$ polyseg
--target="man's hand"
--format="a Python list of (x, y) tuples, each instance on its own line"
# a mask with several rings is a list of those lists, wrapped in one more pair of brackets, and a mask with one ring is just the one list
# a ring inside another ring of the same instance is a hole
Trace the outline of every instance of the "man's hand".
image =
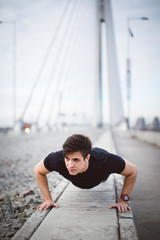
[(37, 209), (42, 210), (40, 211), (45, 210), (46, 210), (51, 207), (55, 207), (58, 208), (58, 205), (51, 200), (47, 200), (42, 203), (42, 204), (37, 207)]
[(128, 206), (127, 202), (124, 201), (120, 199), (118, 203), (114, 204), (113, 205), (109, 207), (109, 209), (113, 208), (117, 208), (119, 212), (127, 212), (127, 211), (132, 209)]

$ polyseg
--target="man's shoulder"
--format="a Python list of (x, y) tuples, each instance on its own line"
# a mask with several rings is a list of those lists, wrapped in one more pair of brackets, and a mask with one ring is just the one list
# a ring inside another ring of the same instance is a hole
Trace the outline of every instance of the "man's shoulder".
[(63, 158), (63, 150), (58, 150), (60, 151), (51, 152), (48, 156), (48, 159), (49, 157), (51, 161), (53, 159), (60, 160)]
[(98, 147), (95, 147), (91, 149), (91, 158), (93, 158), (97, 160), (101, 160), (108, 157), (109, 156), (109, 152), (103, 149)]
[(59, 169), (62, 164), (61, 161), (62, 163), (63, 157), (63, 151), (61, 150), (62, 151), (52, 152), (44, 159), (44, 164), (46, 168), (50, 171), (59, 171)]
[(103, 149), (98, 147), (95, 147), (91, 149), (90, 164), (91, 168), (95, 171), (97, 175), (97, 171), (101, 173), (102, 173), (105, 167), (106, 170), (106, 165), (108, 164), (109, 154), (106, 150)]
[(110, 153), (106, 150), (98, 147), (93, 147), (91, 150), (91, 155), (92, 153), (95, 154), (106, 154), (106, 155)]
[(55, 164), (56, 162), (56, 164), (60, 163), (64, 161), (63, 150), (59, 150), (59, 151), (52, 152), (46, 157), (44, 161), (47, 162), (52, 163), (50, 164)]

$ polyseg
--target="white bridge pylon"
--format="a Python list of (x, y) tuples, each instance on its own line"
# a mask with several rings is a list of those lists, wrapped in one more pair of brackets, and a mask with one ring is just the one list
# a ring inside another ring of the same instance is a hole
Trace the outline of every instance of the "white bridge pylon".
[(106, 31), (106, 35), (107, 57), (107, 62), (108, 64), (107, 69), (108, 73), (109, 91), (109, 105), (110, 121), (110, 125), (112, 126), (117, 125), (123, 121), (124, 120), (124, 116), (122, 102), (121, 91), (120, 87), (119, 74), (117, 58), (115, 39), (114, 32), (113, 22), (112, 17), (112, 13), (111, 4), (110, 0), (97, 0), (97, 31), (98, 29), (97, 36), (98, 56), (97, 67), (98, 65), (97, 73), (97, 77), (95, 85), (95, 105), (96, 107), (94, 108), (95, 114), (95, 118), (94, 118), (96, 122), (95, 125), (100, 126), (104, 125), (103, 124), (102, 113), (102, 49), (101, 42), (102, 34), (101, 27), (102, 23), (105, 23)]

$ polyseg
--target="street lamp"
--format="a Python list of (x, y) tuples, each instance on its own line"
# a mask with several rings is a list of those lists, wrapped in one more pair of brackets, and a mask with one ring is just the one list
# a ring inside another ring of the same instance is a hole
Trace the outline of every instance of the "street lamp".
[(0, 24), (12, 24), (13, 26), (13, 127), (15, 126), (16, 122), (16, 21), (12, 20), (14, 21), (0, 21)]
[(149, 20), (149, 18), (145, 17), (128, 17), (127, 20), (127, 63), (126, 61), (127, 65), (126, 67), (127, 73), (127, 100), (128, 104), (127, 108), (128, 106), (127, 113), (128, 114), (127, 121), (127, 126), (129, 130), (130, 128), (130, 108), (131, 92), (131, 66), (130, 49), (130, 38), (133, 38), (134, 36), (134, 35), (131, 29), (130, 25), (130, 21), (135, 20)]

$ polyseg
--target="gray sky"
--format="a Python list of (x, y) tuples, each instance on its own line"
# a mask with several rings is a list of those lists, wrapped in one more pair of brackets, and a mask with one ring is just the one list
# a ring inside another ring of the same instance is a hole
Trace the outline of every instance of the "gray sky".
[(126, 17), (148, 17), (150, 21), (134, 20), (130, 21), (130, 26), (135, 37), (130, 39), (131, 63), (131, 87), (132, 85), (131, 94), (131, 105), (132, 117), (144, 116), (145, 118), (149, 120), (156, 116), (160, 116), (160, 67), (160, 48), (159, 44), (160, 40), (160, 1), (156, 0), (151, 1), (149, 0), (120, 1), (116, 0), (117, 1), (113, 1), (114, 11), (113, 10), (114, 16), (115, 29), (117, 45), (121, 84), (122, 88), (123, 98), (127, 97), (125, 93), (126, 77), (126, 65), (125, 61), (127, 53), (127, 24)]
[[(52, 122), (58, 110), (61, 106), (61, 112), (67, 112), (68, 116), (77, 110), (80, 118), (85, 116), (90, 120), (92, 119), (93, 107), (93, 99), (94, 93), (93, 84), (96, 74), (96, 32), (95, 28), (96, 16), (95, 0), (91, 0), (87, 1), (77, 0), (77, 4), (74, 9), (74, 14), (65, 17), (64, 21), (55, 39), (54, 45), (50, 52), (48, 60), (37, 86), (25, 117), (26, 121), (36, 121), (44, 91), (51, 75), (52, 79), (45, 101), (45, 106), (41, 115), (41, 122), (45, 122), (52, 108), (53, 113)], [(156, 0), (126, 0), (122, 1), (116, 0), (112, 1), (116, 41), (120, 80), (125, 114), (126, 116), (126, 68), (127, 46), (127, 17), (148, 17), (150, 21), (130, 21), (130, 26), (135, 36), (134, 38), (130, 39), (130, 46), (132, 63), (131, 68), (131, 116), (133, 122), (139, 116), (144, 116), (148, 121), (156, 116), (160, 116), (160, 49), (159, 45), (160, 39), (160, 1)], [(17, 117), (20, 117), (39, 71), (47, 49), (54, 34), (65, 5), (65, 1), (49, 0), (37, 0), (33, 1), (29, 0), (0, 0), (0, 21), (16, 21), (17, 57), (16, 67), (17, 77)], [(0, 109), (1, 113), (0, 126), (12, 124), (13, 120), (13, 103), (12, 105), (13, 94), (13, 24), (0, 24), (0, 82), (1, 86), (0, 93)], [(108, 100), (107, 85), (105, 81), (106, 93), (104, 90), (104, 119), (108, 123)], [(57, 91), (57, 87), (62, 93), (58, 99)], [(65, 32), (67, 24), (69, 33)], [(55, 105), (51, 108), (51, 102)], [(61, 104), (58, 102), (61, 98)]]

